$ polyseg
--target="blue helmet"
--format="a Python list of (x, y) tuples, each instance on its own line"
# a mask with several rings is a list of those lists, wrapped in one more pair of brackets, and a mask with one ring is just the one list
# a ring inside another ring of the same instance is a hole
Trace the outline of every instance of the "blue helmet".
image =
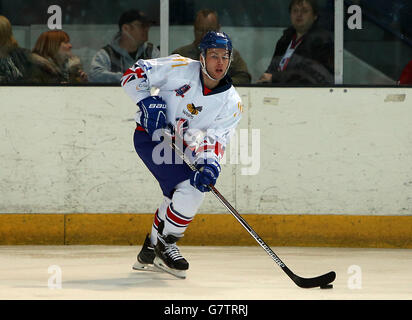
[(228, 50), (231, 56), (231, 54), (233, 49), (232, 47), (232, 43), (228, 35), (227, 34), (223, 32), (209, 31), (202, 39), (199, 45), (199, 48), (202, 54), (205, 56), (206, 52), (207, 49), (212, 48), (222, 48)]
[(226, 49), (229, 53), (229, 63), (225, 72), (224, 75), (226, 75), (229, 69), (232, 59), (232, 53), (233, 49), (231, 40), (227, 34), (223, 32), (209, 31), (202, 39), (198, 47), (201, 52), (201, 57), (200, 62), (202, 71), (211, 79), (216, 81), (217, 80), (210, 76), (207, 70), (206, 65), (206, 53), (207, 49), (213, 48), (217, 48)]

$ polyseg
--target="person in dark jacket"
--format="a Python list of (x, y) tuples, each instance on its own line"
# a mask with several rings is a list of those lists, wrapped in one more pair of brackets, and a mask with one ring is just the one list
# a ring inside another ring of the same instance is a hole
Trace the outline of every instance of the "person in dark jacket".
[(69, 35), (63, 30), (50, 30), (42, 33), (38, 38), (32, 51), (33, 60), (36, 66), (36, 71), (32, 78), (35, 83), (50, 83), (54, 84), (77, 83), (83, 83), (88, 81), (88, 76), (84, 71), (79, 58), (73, 54), (71, 50), (72, 48)]
[(334, 80), (334, 46), (332, 33), (317, 26), (318, 16), (318, 9), (316, 0), (292, 0), (289, 7), (290, 17), (292, 25), (284, 31), (283, 35), (279, 40), (276, 45), (275, 51), (270, 64), (265, 72), (258, 81), (259, 84), (264, 82), (294, 84), (333, 84)]
[(10, 21), (4, 16), (0, 16), (0, 83), (23, 83), (30, 82), (33, 68), (33, 64), (31, 58), (31, 54), (29, 50), (20, 47), (14, 37), (12, 31), (12, 27)]

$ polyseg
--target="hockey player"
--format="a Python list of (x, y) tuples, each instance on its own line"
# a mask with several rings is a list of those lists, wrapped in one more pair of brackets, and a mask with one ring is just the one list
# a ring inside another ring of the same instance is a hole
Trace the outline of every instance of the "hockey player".
[[(241, 119), (241, 100), (227, 73), (231, 62), (233, 50), (231, 40), (225, 33), (211, 31), (204, 36), (199, 46), (201, 52), (199, 62), (177, 55), (148, 60), (139, 60), (125, 72), (120, 82), (126, 92), (139, 107), (135, 117), (137, 127), (134, 133), (134, 144), (136, 152), (159, 183), (164, 197), (155, 214), (151, 232), (147, 237), (132, 269), (141, 270), (151, 270), (159, 268), (180, 278), (185, 278), (189, 265), (186, 259), (181, 255), (176, 243), (180, 239), (197, 212), (210, 185), (215, 184), (221, 170), (220, 161), (231, 134)], [(171, 163), (159, 163), (155, 159), (157, 147), (163, 140), (159, 139), (159, 131), (181, 136), (185, 141), (189, 132), (194, 129), (203, 133), (202, 138), (197, 145), (189, 144), (194, 163), (198, 169), (195, 173), (185, 164), (176, 160)], [(150, 93), (152, 88), (158, 88), (158, 93), (154, 97)]]

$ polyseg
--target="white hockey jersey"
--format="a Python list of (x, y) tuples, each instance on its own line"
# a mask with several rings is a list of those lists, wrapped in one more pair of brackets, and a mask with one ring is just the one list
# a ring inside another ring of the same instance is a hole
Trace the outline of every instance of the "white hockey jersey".
[[(139, 60), (125, 72), (121, 80), (122, 86), (136, 105), (141, 100), (151, 95), (151, 88), (159, 89), (158, 95), (167, 103), (167, 123), (176, 126), (176, 119), (187, 119), (189, 129), (197, 129), (204, 132), (204, 138), (196, 151), (197, 157), (208, 158), (212, 157), (220, 161), (231, 134), (241, 119), (242, 107), (240, 96), (226, 77), (222, 79), (218, 87), (211, 91), (203, 85), (200, 62), (176, 54), (167, 57), (147, 60)], [(135, 119), (139, 124), (140, 111), (137, 111)]]

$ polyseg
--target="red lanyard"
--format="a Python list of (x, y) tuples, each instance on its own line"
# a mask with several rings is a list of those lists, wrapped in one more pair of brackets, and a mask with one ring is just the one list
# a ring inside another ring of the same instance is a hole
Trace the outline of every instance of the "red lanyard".
[(278, 71), (284, 71), (286, 68), (293, 54), (298, 46), (299, 46), (303, 39), (303, 37), (296, 41), (296, 34), (295, 34), (290, 43), (286, 51), (279, 64)]

